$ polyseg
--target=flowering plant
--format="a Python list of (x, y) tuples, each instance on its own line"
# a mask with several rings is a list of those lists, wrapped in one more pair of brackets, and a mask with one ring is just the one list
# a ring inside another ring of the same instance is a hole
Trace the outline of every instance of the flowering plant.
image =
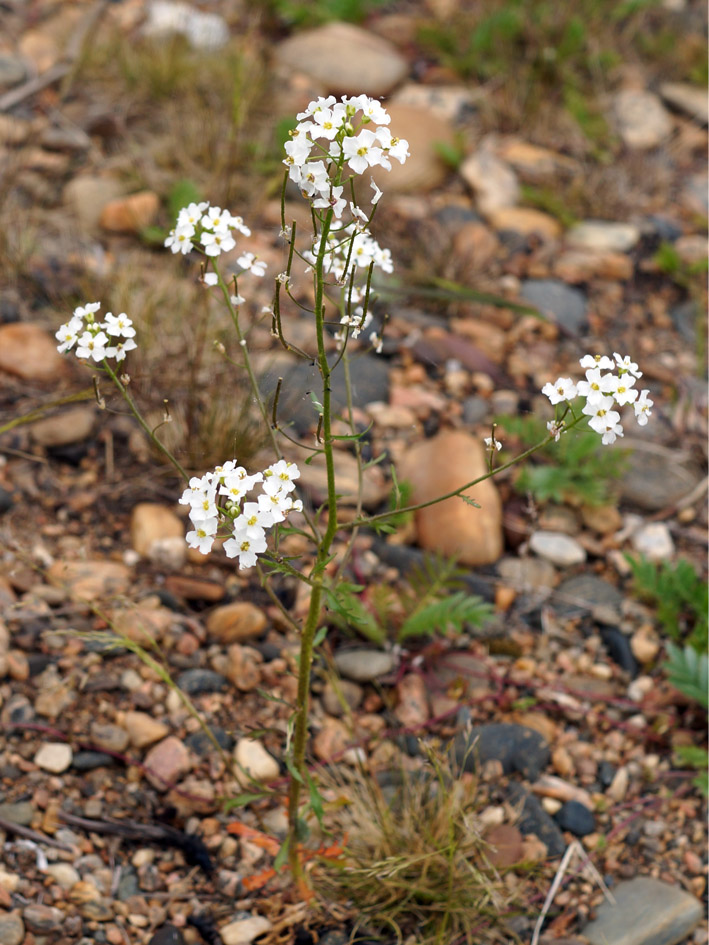
[[(367, 213), (357, 204), (355, 179), (375, 167), (391, 170), (391, 160), (406, 162), (409, 144), (389, 131), (390, 117), (379, 101), (364, 95), (318, 98), (298, 115), (299, 122), (285, 146), (285, 171), (281, 202), (281, 235), (289, 248), (286, 269), (275, 276), (273, 301), (269, 309), (273, 334), (287, 350), (316, 364), (321, 380), (321, 395), (315, 399), (318, 421), (314, 447), (300, 442), (280, 427), (277, 416), (280, 381), (269, 409), (252, 366), (248, 346), (248, 335), (239, 318), (244, 299), (239, 293), (238, 279), (244, 272), (261, 278), (267, 267), (253, 252), (237, 249), (236, 235), (249, 238), (250, 232), (242, 218), (203, 201), (183, 208), (164, 245), (174, 254), (203, 256), (202, 282), (219, 290), (230, 314), (252, 388), (277, 460), (260, 472), (250, 473), (233, 459), (200, 476), (190, 476), (145, 421), (129, 391), (129, 375), (117, 375), (108, 359), (120, 361), (135, 347), (133, 322), (124, 314), (97, 320), (98, 302), (79, 307), (57, 333), (60, 352), (74, 349), (77, 356), (109, 373), (140, 424), (175, 467), (187, 485), (179, 501), (188, 507), (192, 527), (187, 536), (188, 545), (206, 555), (222, 537), (224, 553), (242, 568), (257, 566), (261, 555), (270, 569), (295, 576), (309, 586), (309, 610), (302, 626), (295, 624), (263, 577), (267, 593), (300, 634), (297, 695), (290, 723), (286, 761), (290, 772), (288, 805), (289, 833), (281, 855), (288, 858), (295, 878), (303, 878), (297, 846), (305, 831), (300, 789), (308, 783), (312, 802), (315, 789), (306, 766), (310, 672), (325, 597), (337, 605), (339, 583), (359, 527), (383, 525), (393, 517), (457, 496), (469, 502), (467, 489), (521, 461), (582, 421), (583, 417), (607, 445), (623, 434), (616, 406), (632, 404), (639, 423), (646, 424), (652, 405), (647, 389), (638, 394), (634, 386), (641, 373), (628, 357), (585, 356), (586, 379), (578, 383), (563, 377), (542, 389), (557, 408), (557, 417), (548, 424), (548, 435), (539, 443), (499, 467), (492, 463), (501, 446), (494, 429), (486, 442), (490, 459), (487, 473), (433, 500), (369, 516), (363, 514), (360, 496), (355, 517), (343, 523), (338, 516), (335, 441), (347, 439), (360, 461), (360, 435), (354, 424), (348, 361), (350, 344), (371, 326), (371, 280), (375, 266), (388, 274), (393, 268), (391, 253), (380, 245), (369, 230), (382, 194), (374, 180)], [(281, 315), (282, 293), (293, 301), (292, 266), (297, 257), (312, 275), (314, 300), (312, 312), (316, 355), (308, 354), (285, 337)], [(309, 510), (294, 495), (300, 468), (282, 457), (279, 435), (324, 458), (328, 494), (320, 510)], [(292, 515), (288, 528), (312, 541), (313, 560), (305, 573), (268, 548), (267, 530), (281, 526)], [(285, 220), (285, 193), (289, 181), (297, 186), (310, 205), (314, 229), (306, 247), (298, 249), (296, 227)], [(351, 434), (334, 434), (330, 375), (342, 363), (348, 395), (344, 419)], [(331, 306), (338, 312), (335, 355), (328, 353), (325, 309)], [(350, 535), (344, 553), (335, 561), (332, 549), (336, 534)], [(222, 256), (239, 253), (227, 279), (222, 270)], [(376, 352), (382, 351), (381, 331), (370, 331), (367, 339)], [(571, 401), (585, 396), (585, 406), (577, 413)], [(259, 487), (255, 502), (246, 497)]]

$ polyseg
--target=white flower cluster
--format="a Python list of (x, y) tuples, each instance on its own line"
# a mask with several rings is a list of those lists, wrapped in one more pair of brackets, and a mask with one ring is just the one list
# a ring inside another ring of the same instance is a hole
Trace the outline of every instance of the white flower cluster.
[[(210, 257), (216, 257), (235, 248), (236, 244), (232, 231), (237, 231), (247, 237), (251, 235), (251, 231), (245, 224), (242, 217), (233, 215), (229, 212), (206, 202), (190, 204), (179, 212), (176, 225), (165, 240), (164, 245), (172, 250), (173, 255), (181, 252), (184, 256), (196, 248)], [(266, 272), (266, 265), (252, 253), (246, 251), (237, 260), (238, 266), (261, 278)], [(217, 276), (213, 273), (205, 275), (205, 284), (214, 285), (217, 281)]]
[[(209, 553), (219, 528), (220, 520), (228, 522), (232, 536), (224, 542), (224, 551), (229, 558), (237, 557), (240, 569), (251, 567), (256, 563), (258, 555), (267, 550), (266, 529), (285, 519), (290, 511), (302, 511), (302, 502), (291, 495), (295, 488), (294, 480), (301, 476), (297, 464), (281, 460), (261, 472), (250, 475), (234, 459), (199, 478), (193, 477), (180, 499), (180, 503), (189, 506), (189, 516), (194, 528), (185, 536), (189, 546), (197, 549), (203, 554)], [(255, 502), (242, 502), (245, 496), (261, 483), (262, 491)]]
[[(331, 177), (331, 164), (340, 167), (345, 163), (354, 174), (362, 174), (370, 167), (379, 165), (390, 171), (392, 157), (403, 164), (409, 155), (407, 140), (392, 136), (388, 128), (391, 119), (380, 102), (365, 95), (351, 97), (343, 96), (339, 103), (334, 96), (320, 97), (309, 104), (305, 110), (297, 115), (299, 122), (285, 146), (286, 156), (284, 163), (289, 169), (289, 176), (312, 201), (315, 208), (333, 208), (335, 216), (339, 219), (347, 204), (343, 194), (344, 185), (338, 182), (334, 184)], [(374, 184), (375, 193), (372, 204), (379, 199), (380, 193)], [(365, 126), (370, 124), (376, 126), (376, 131)]]
[(134, 337), (136, 333), (131, 319), (124, 313), (117, 315), (108, 312), (102, 321), (96, 320), (96, 314), (101, 306), (100, 301), (77, 307), (74, 311), (71, 319), (60, 327), (55, 336), (60, 343), (57, 346), (60, 353), (70, 350), (76, 345), (75, 353), (78, 358), (88, 358), (98, 362), (108, 358), (114, 358), (119, 362), (125, 358), (127, 352), (137, 347)]
[[(581, 413), (589, 417), (588, 423), (593, 430), (601, 435), (603, 444), (611, 444), (624, 435), (620, 415), (613, 407), (632, 404), (637, 422), (641, 425), (646, 425), (654, 402), (648, 398), (649, 389), (638, 391), (634, 385), (643, 374), (629, 356), (622, 357), (614, 352), (614, 360), (604, 355), (585, 355), (580, 361), (581, 367), (586, 369), (585, 380), (576, 383), (569, 377), (560, 377), (554, 384), (548, 383), (541, 389), (554, 405), (572, 400), (579, 396), (587, 398)], [(552, 420), (547, 426), (558, 441), (564, 425)], [(618, 373), (602, 373), (606, 371)]]

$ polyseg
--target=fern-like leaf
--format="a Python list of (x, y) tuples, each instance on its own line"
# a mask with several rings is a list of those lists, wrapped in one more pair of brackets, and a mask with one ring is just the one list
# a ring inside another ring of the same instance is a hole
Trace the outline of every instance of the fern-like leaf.
[(411, 637), (432, 635), (436, 632), (445, 633), (450, 627), (459, 634), (466, 624), (480, 627), (492, 617), (493, 608), (480, 598), (460, 591), (442, 599), (434, 601), (419, 609), (405, 620), (398, 632), (397, 639), (400, 643)]
[(677, 689), (689, 698), (695, 700), (705, 708), (709, 708), (709, 657), (706, 652), (700, 654), (690, 645), (686, 645), (683, 649), (671, 643), (668, 646), (669, 659), (665, 666), (670, 683)]

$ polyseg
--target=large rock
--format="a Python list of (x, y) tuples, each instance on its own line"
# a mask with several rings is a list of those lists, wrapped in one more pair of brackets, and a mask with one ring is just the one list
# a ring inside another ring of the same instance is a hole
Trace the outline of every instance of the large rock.
[[(458, 558), (463, 564), (479, 565), (492, 563), (500, 557), (503, 549), (502, 506), (496, 487), (489, 479), (465, 491), (481, 508), (476, 508), (457, 496), (419, 510), (415, 514), (418, 543), (423, 549)], [(409, 481), (412, 487), (411, 504), (427, 502), (452, 491), (485, 474), (487, 467), (485, 452), (480, 442), (465, 431), (445, 430), (433, 437), (418, 443), (406, 454), (398, 469), (399, 481)]]
[(628, 148), (642, 150), (650, 149), (658, 146), (670, 136), (673, 126), (672, 120), (656, 94), (647, 91), (632, 89), (624, 89), (616, 94), (613, 103), (613, 110), (619, 134)]
[(583, 934), (593, 945), (673, 945), (686, 939), (702, 918), (703, 910), (698, 900), (678, 886), (672, 886), (651, 877), (643, 876), (618, 884), (613, 891), (616, 904), (605, 901), (597, 908), (597, 918), (584, 927)]
[(73, 600), (95, 600), (125, 593), (128, 589), (130, 578), (130, 570), (120, 562), (108, 561), (100, 559), (91, 559), (84, 561), (57, 561), (48, 568), (47, 576), (49, 583), (54, 586), (65, 588)]
[(94, 429), (96, 418), (96, 408), (92, 405), (79, 405), (68, 409), (59, 414), (44, 418), (30, 425), (29, 430), (34, 442), (49, 448), (65, 446), (82, 442), (90, 437)]
[(156, 193), (149, 191), (143, 191), (128, 196), (109, 201), (102, 209), (99, 219), (99, 224), (103, 230), (112, 233), (137, 233), (154, 222), (159, 209), (159, 199)]
[(513, 170), (488, 149), (481, 148), (464, 162), (460, 168), (460, 174), (475, 193), (477, 206), (482, 214), (487, 214), (501, 208), (515, 206), (519, 200), (520, 190), (517, 178)]
[(520, 292), (523, 298), (544, 313), (550, 315), (555, 323), (573, 335), (579, 335), (587, 326), (587, 303), (585, 295), (579, 290), (554, 280), (544, 279), (529, 279), (523, 283)]
[(626, 252), (632, 249), (640, 239), (640, 230), (631, 224), (593, 219), (589, 219), (573, 226), (566, 235), (567, 244), (575, 248), (603, 251)]
[[(371, 168), (371, 175), (378, 184), (385, 196), (389, 193), (426, 193), (443, 183), (449, 171), (440, 156), (439, 145), (455, 146), (455, 136), (451, 123), (437, 116), (433, 111), (409, 105), (390, 103), (386, 107), (391, 117), (390, 131), (396, 137), (406, 139), (409, 145), (410, 156), (403, 165), (393, 159), (390, 172), (381, 167)], [(369, 174), (365, 174), (366, 190), (369, 191)], [(361, 201), (365, 204), (371, 196), (371, 190), (368, 196)]]
[(56, 344), (45, 330), (36, 324), (16, 322), (0, 326), (0, 372), (4, 371), (25, 380), (42, 382), (55, 381), (61, 377), (65, 371), (65, 362), (63, 356), (58, 352)]
[(103, 210), (108, 203), (120, 196), (123, 190), (122, 185), (112, 178), (102, 176), (80, 175), (72, 179), (66, 186), (63, 193), (63, 200), (65, 204), (75, 215), (81, 230), (92, 230), (97, 226)]
[(237, 601), (216, 608), (208, 617), (206, 626), (209, 636), (222, 644), (240, 643), (260, 638), (267, 625), (268, 621), (266, 615), (260, 608), (248, 601)]
[(192, 766), (192, 758), (188, 748), (176, 736), (169, 736), (151, 748), (144, 758), (145, 777), (157, 789), (163, 791), (172, 787), (182, 776), (190, 771)]
[(179, 567), (184, 563), (187, 553), (187, 546), (184, 539), (185, 530), (182, 520), (169, 508), (160, 504), (144, 502), (134, 506), (131, 518), (131, 545), (137, 553), (159, 565)]
[(275, 55), (277, 62), (291, 71), (304, 73), (321, 83), (330, 93), (354, 95), (362, 93), (372, 96), (387, 95), (405, 76), (409, 67), (404, 59), (389, 42), (353, 25), (337, 22), (333, 22), (322, 27), (296, 34), (287, 39), (276, 48)]

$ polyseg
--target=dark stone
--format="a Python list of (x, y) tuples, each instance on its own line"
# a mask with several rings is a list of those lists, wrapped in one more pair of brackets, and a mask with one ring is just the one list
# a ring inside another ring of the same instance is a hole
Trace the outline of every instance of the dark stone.
[(701, 470), (692, 463), (688, 463), (685, 457), (679, 458), (677, 450), (636, 439), (623, 443), (623, 447), (632, 447), (627, 468), (619, 482), (623, 499), (643, 510), (652, 512), (660, 510), (672, 505), (679, 499), (693, 490), (702, 477)]
[[(186, 746), (193, 752), (201, 757), (207, 756), (214, 752), (214, 745), (205, 732), (200, 729), (186, 737), (184, 741)], [(226, 751), (230, 751), (234, 746), (234, 739), (224, 730), (217, 726), (210, 726), (210, 729), (219, 746)]]
[(0, 301), (0, 323), (5, 324), (20, 322), (20, 310), (18, 304), (14, 301), (8, 298), (2, 298)]
[(47, 453), (55, 461), (64, 463), (71, 466), (78, 467), (89, 451), (89, 444), (86, 440), (82, 442), (48, 448)]
[(623, 597), (622, 593), (613, 585), (606, 581), (591, 574), (584, 573), (569, 578), (561, 583), (555, 590), (552, 596), (554, 608), (558, 615), (566, 617), (580, 615), (591, 612), (595, 607), (603, 607), (613, 611), (617, 611), (619, 616)]
[(13, 496), (9, 491), (1, 487), (0, 488), (0, 514), (7, 512), (11, 507), (13, 503)]
[(257, 650), (262, 656), (265, 662), (270, 662), (280, 657), (283, 647), (268, 641), (262, 642), (250, 642), (249, 644), (252, 648)]
[(36, 676), (43, 672), (54, 660), (50, 655), (39, 653), (30, 653), (27, 658), (28, 659), (29, 675), (31, 678)]
[(562, 830), (566, 830), (578, 837), (582, 837), (594, 832), (596, 826), (594, 814), (583, 804), (573, 799), (564, 803), (556, 814), (554, 819)]
[(228, 680), (223, 676), (215, 671), (196, 668), (185, 671), (179, 674), (176, 680), (177, 686), (189, 695), (194, 695), (202, 693), (207, 693), (223, 691), (228, 688)]
[(138, 876), (133, 867), (125, 865), (122, 869), (120, 878), (117, 889), (116, 895), (117, 899), (124, 901), (135, 895), (140, 895), (140, 890)]
[(673, 307), (670, 311), (670, 315), (674, 326), (683, 340), (692, 346), (696, 346), (697, 342), (697, 335), (700, 324), (700, 318), (703, 319), (703, 315), (696, 301), (689, 299)]
[(0, 56), (0, 89), (6, 89), (19, 84), (26, 78), (27, 74), (26, 66), (23, 60), (19, 57), (11, 55), (3, 52)]
[(659, 240), (667, 242), (675, 242), (682, 234), (682, 229), (673, 221), (665, 217), (658, 215), (649, 215), (648, 221)]
[(612, 783), (616, 773), (617, 767), (607, 760), (605, 759), (598, 764), (598, 779), (601, 786), (604, 789), (608, 788)]
[[(380, 560), (386, 564), (397, 569), (404, 577), (414, 568), (422, 567), (429, 555), (417, 548), (401, 545), (392, 545), (379, 538), (375, 538), (372, 546), (375, 553)], [(492, 601), (494, 597), (495, 575), (493, 569), (477, 568), (475, 572), (464, 573), (461, 578), (470, 592), (488, 601)]]
[(435, 213), (435, 219), (444, 226), (451, 232), (457, 232), (463, 225), (473, 222), (480, 222), (481, 218), (479, 214), (472, 210), (462, 205), (454, 204), (450, 204), (444, 206)]
[(458, 763), (463, 765), (465, 771), (474, 771), (478, 763), (482, 765), (491, 760), (497, 760), (501, 762), (505, 774), (517, 772), (532, 781), (537, 779), (550, 760), (550, 750), (547, 742), (540, 733), (528, 727), (516, 724), (504, 723), (492, 723), (475, 727), (470, 732), (458, 734), (455, 740), (455, 750)]
[(520, 295), (543, 313), (550, 315), (558, 326), (574, 336), (580, 335), (587, 327), (587, 302), (585, 294), (578, 289), (554, 280), (527, 280), (522, 283)]
[(106, 753), (97, 751), (82, 750), (75, 753), (72, 760), (72, 768), (78, 771), (89, 771), (99, 767), (115, 765), (117, 761), (114, 757)]
[(180, 613), (183, 612), (183, 608), (175, 596), (170, 591), (163, 588), (157, 588), (150, 591), (150, 596), (155, 596), (159, 599), (162, 606), (166, 607), (174, 612)]
[(469, 425), (474, 425), (483, 421), (488, 415), (490, 408), (489, 401), (477, 395), (473, 395), (465, 398), (462, 404), (462, 414), (464, 422)]
[(332, 930), (327, 932), (319, 939), (320, 945), (347, 945), (351, 940), (349, 934), (339, 930)]
[(185, 941), (184, 937), (179, 929), (170, 924), (165, 924), (156, 931), (149, 941), (148, 945), (185, 945)]
[(600, 633), (603, 643), (611, 658), (624, 670), (630, 674), (631, 678), (635, 678), (639, 671), (639, 665), (632, 652), (629, 639), (622, 631), (615, 627), (600, 627)]
[(538, 799), (526, 791), (521, 784), (511, 781), (507, 788), (507, 798), (516, 808), (522, 803), (522, 810), (516, 825), (523, 834), (534, 834), (546, 845), (550, 857), (562, 856), (566, 849), (566, 845), (560, 828), (544, 809)]

